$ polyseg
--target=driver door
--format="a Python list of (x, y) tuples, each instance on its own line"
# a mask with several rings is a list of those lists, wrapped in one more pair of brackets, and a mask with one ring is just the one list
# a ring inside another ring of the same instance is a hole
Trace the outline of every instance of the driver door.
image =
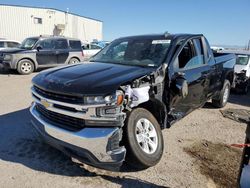
[(195, 39), (191, 39), (186, 42), (182, 46), (179, 50), (176, 51), (177, 55), (174, 60), (169, 67), (172, 69), (170, 76), (171, 80), (170, 89), (170, 97), (171, 105), (170, 103), (171, 111), (172, 115), (177, 119), (181, 118), (196, 108), (200, 107), (206, 100), (208, 85), (208, 79), (207, 79), (209, 71), (209, 67), (206, 63), (205, 64), (201, 38), (197, 38)]

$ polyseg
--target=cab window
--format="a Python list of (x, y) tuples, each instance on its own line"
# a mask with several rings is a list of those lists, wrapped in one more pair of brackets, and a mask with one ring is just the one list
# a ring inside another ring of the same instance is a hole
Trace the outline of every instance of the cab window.
[(68, 49), (68, 45), (67, 40), (63, 39), (61, 39), (53, 41), (55, 42), (55, 49)]
[(206, 38), (203, 38), (206, 48), (205, 54), (206, 54), (207, 61), (209, 65), (213, 65), (214, 63), (215, 62), (211, 60), (214, 59), (214, 55), (212, 50), (211, 49), (209, 44)]
[(50, 39), (45, 39), (41, 41), (40, 41), (38, 45), (36, 46), (40, 46), (43, 50), (49, 49), (52, 49), (53, 47), (53, 41)]
[(203, 49), (202, 42), (201, 40), (197, 38), (198, 39), (194, 39), (187, 42), (181, 51), (178, 57), (179, 69), (190, 69), (199, 67), (205, 64), (204, 58), (204, 54)]

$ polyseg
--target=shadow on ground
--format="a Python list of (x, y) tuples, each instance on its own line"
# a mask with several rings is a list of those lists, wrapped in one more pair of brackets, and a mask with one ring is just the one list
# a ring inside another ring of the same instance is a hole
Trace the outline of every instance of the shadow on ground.
[[(35, 131), (29, 122), (31, 117), (28, 109), (24, 109), (19, 111), (14, 112), (3, 115), (0, 116), (0, 159), (6, 161), (22, 164), (34, 170), (40, 171), (53, 174), (73, 177), (77, 176), (90, 177), (94, 177), (98, 176), (106, 180), (120, 185), (123, 187), (163, 187), (143, 180), (139, 179), (135, 177), (122, 176), (121, 173), (115, 173), (116, 175), (120, 174), (120, 176), (105, 175), (111, 173), (99, 174), (96, 172), (90, 172), (88, 169), (80, 167), (80, 165), (73, 163), (70, 158), (63, 154), (63, 153), (44, 143), (40, 140)], [(125, 172), (127, 168), (125, 166), (124, 170)]]
[[(17, 71), (17, 70), (10, 69), (0, 68), (0, 74), (5, 75), (20, 75)], [(47, 68), (39, 68), (33, 72), (38, 73), (44, 70), (49, 69)]]
[(10, 70), (2, 68), (0, 68), (0, 74), (5, 75), (16, 75), (19, 73), (15, 70)]
[(249, 94), (241, 94), (236, 92), (232, 92), (230, 98), (229, 97), (229, 102), (235, 104), (244, 106), (249, 107), (250, 107), (250, 92), (247, 93)]

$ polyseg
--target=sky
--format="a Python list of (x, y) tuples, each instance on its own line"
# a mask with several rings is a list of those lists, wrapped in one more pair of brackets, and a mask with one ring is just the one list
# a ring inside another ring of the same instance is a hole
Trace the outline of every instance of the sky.
[(103, 40), (112, 40), (119, 37), (133, 35), (159, 33), (163, 33), (167, 31), (170, 33), (201, 33), (205, 35), (211, 44), (224, 45), (233, 45), (246, 46), (250, 37), (250, 0), (122, 0), (72, 0), (68, 1), (56, 0), (21, 0), (0, 0), (0, 4), (22, 5), (44, 7), (54, 8), (66, 11), (68, 7), (70, 12), (97, 19), (103, 21)]

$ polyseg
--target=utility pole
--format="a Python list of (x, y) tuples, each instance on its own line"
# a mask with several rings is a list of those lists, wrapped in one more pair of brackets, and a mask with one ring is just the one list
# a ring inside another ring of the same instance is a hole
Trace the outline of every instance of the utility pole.
[(250, 39), (248, 42), (247, 50), (250, 50)]

